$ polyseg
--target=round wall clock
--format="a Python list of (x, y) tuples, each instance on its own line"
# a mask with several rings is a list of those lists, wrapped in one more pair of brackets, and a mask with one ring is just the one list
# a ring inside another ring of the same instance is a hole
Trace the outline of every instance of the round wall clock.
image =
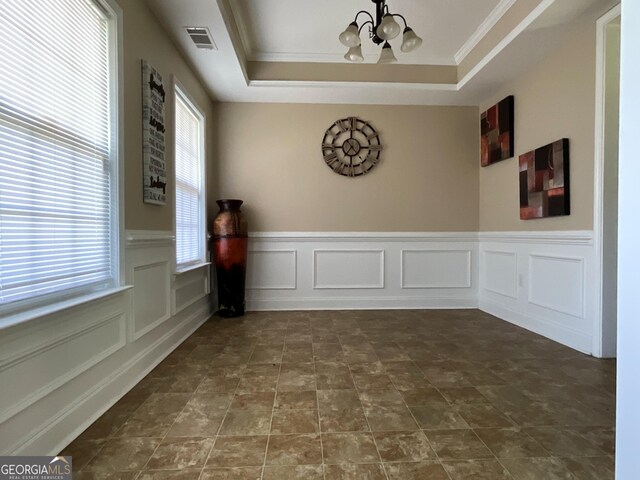
[(322, 141), (322, 151), (325, 162), (334, 172), (345, 176), (356, 177), (367, 173), (379, 163), (382, 147), (379, 135), (373, 126), (369, 123), (356, 117), (349, 117), (335, 121), (326, 131)]

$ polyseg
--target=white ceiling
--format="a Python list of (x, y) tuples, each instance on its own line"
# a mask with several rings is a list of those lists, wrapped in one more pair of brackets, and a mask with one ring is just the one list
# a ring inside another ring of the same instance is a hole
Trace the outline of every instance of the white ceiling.
[[(312, 18), (315, 23), (328, 25), (335, 21), (334, 31), (328, 38), (334, 46), (339, 43), (334, 35), (346, 27), (360, 4), (369, 4), (368, 0), (145, 0), (203, 81), (212, 98), (218, 101), (241, 102), (328, 103), (363, 104), (434, 105), (478, 105), (499, 90), (502, 84), (536, 63), (570, 36), (575, 26), (586, 21), (595, 24), (595, 19), (609, 9), (618, 0), (544, 0), (545, 7), (529, 25), (488, 59), (478, 71), (452, 89), (440, 90), (427, 86), (392, 83), (282, 82), (257, 82), (249, 80), (246, 70), (247, 54), (241, 40), (233, 27), (234, 15), (227, 2), (270, 3), (288, 3), (306, 6), (304, 13), (286, 14), (295, 20), (308, 22), (303, 18)], [(389, 0), (402, 13), (410, 12), (416, 5), (437, 4), (473, 5), (483, 3), (487, 9), (496, 2), (481, 0)], [(185, 26), (207, 26), (219, 50), (200, 50), (195, 47), (184, 30)], [(339, 2), (350, 5), (345, 15), (331, 22), (324, 20), (327, 16), (322, 5)], [(459, 42), (473, 44), (475, 29), (469, 40), (462, 38), (448, 46), (442, 40), (442, 51), (455, 52), (460, 48)], [(476, 28), (467, 24), (467, 9), (458, 19), (450, 20), (450, 25), (465, 24), (467, 30)], [(257, 32), (266, 31), (269, 21), (261, 19)], [(498, 4), (503, 6), (520, 0), (499, 0)], [(323, 52), (324, 44), (317, 43), (315, 52)], [(428, 32), (418, 31), (427, 44)], [(451, 33), (444, 29), (443, 36)], [(323, 30), (311, 27), (312, 31)]]
[[(237, 0), (230, 3), (242, 38), (242, 42), (249, 60), (311, 62), (344, 62), (343, 56), (347, 50), (338, 40), (338, 36), (354, 18), (357, 11), (366, 10), (375, 17), (375, 4), (370, 0)], [(390, 12), (402, 14), (410, 26), (424, 41), (421, 48), (410, 54), (402, 54), (399, 49), (401, 36), (391, 42), (400, 63), (454, 65), (456, 54), (498, 5), (506, 2), (499, 0), (387, 0)], [(366, 26), (361, 35), (364, 57), (370, 61), (376, 61), (381, 48), (367, 39)], [(362, 14), (359, 18), (360, 26), (367, 17)]]

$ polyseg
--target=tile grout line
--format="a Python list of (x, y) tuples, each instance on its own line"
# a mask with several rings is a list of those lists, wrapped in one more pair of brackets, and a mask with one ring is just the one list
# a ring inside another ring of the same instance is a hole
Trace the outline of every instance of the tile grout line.
[[(164, 435), (143, 467), (141, 473), (145, 468), (162, 443), (167, 437), (169, 433), (182, 413), (186, 408), (190, 400), (192, 400), (195, 394), (198, 389), (202, 384), (206, 377), (206, 373), (200, 381), (185, 404), (169, 427)], [(213, 440), (213, 444), (209, 450), (203, 463), (203, 466), (200, 472), (201, 473), (211, 452), (216, 441), (214, 436)], [(195, 438), (193, 437), (184, 437), (187, 438)]]
[[(453, 480), (449, 474), (449, 472), (445, 469), (441, 459), (433, 445), (414, 415), (401, 392), (400, 392), (389, 373), (387, 373), (390, 377), (392, 384), (402, 399), (403, 403), (408, 410), (414, 421), (418, 427), (420, 432), (425, 438), (429, 446), (436, 456), (437, 459), (442, 468), (449, 479), (449, 480)], [(416, 367), (424, 377), (422, 370), (416, 363)], [(425, 376), (425, 380), (430, 383)], [(441, 396), (442, 394), (436, 389)], [(411, 363), (415, 363), (412, 359)], [(386, 368), (383, 363), (385, 370), (386, 373)], [(446, 398), (442, 397), (447, 401)]]
[(314, 376), (315, 388), (314, 392), (316, 399), (317, 418), (318, 424), (318, 435), (320, 439), (321, 455), (321, 460), (322, 478), (325, 479), (325, 470), (324, 449), (322, 437), (322, 428), (321, 423), (320, 412), (317, 377), (318, 379), (317, 371), (317, 367), (314, 348), (313, 335), (313, 325), (311, 325), (312, 337), (311, 345), (312, 353), (311, 351), (314, 370)]
[[(235, 397), (237, 391), (239, 387), (243, 376), (246, 369), (246, 364), (244, 369), (242, 371), (243, 373), (239, 376), (238, 382), (232, 393), (231, 398), (223, 416), (214, 438), (214, 444), (210, 450), (204, 462), (203, 467), (201, 471), (201, 476), (217, 443), (219, 436), (221, 430), (228, 413)], [(251, 352), (248, 357), (250, 359), (251, 356), (257, 345), (254, 343), (251, 349)], [(229, 346), (228, 342), (225, 346)], [(224, 393), (223, 391), (219, 393)]]
[[(368, 418), (365, 411), (364, 406), (360, 397), (360, 393), (358, 389), (352, 372), (350, 363), (347, 360), (347, 367), (349, 371), (351, 379), (353, 383), (356, 394), (366, 421), (369, 428), (369, 433), (373, 442), (377, 454), (380, 461), (380, 465), (383, 471), (384, 476), (388, 480), (390, 480), (385, 467), (380, 453), (375, 442), (375, 438)], [(338, 334), (338, 340), (342, 348), (342, 342), (340, 341), (340, 337)], [(374, 354), (376, 358), (380, 361), (378, 355), (376, 354), (374, 349)], [(367, 343), (371, 344), (371, 342), (367, 339)]]
[[(127, 415), (126, 419), (122, 424), (121, 426), (117, 428), (114, 432), (105, 438), (104, 439), (105, 441), (103, 445), (97, 450), (95, 454), (90, 457), (90, 458), (83, 467), (83, 468), (78, 471), (79, 472), (83, 470), (99, 455), (109, 442), (117, 438), (120, 438), (115, 436), (124, 426), (137, 410), (139, 410), (146, 401), (148, 398), (143, 401), (134, 409)], [(151, 374), (153, 370), (150, 372), (128, 392), (125, 395), (127, 394), (140, 383)], [(160, 387), (160, 386), (157, 387), (151, 392), (149, 396), (156, 392)], [(109, 408), (113, 408), (124, 396), (123, 394), (123, 397), (111, 407)], [(85, 431), (89, 429), (94, 424), (92, 423)], [(157, 438), (155, 437), (148, 437), (151, 438)], [(102, 418), (102, 415), (101, 417), (98, 418)], [(68, 448), (68, 445), (67, 447), (64, 448)], [(97, 418), (96, 421), (98, 420)]]
[[(264, 474), (266, 466), (268, 452), (271, 435), (271, 431), (273, 422), (273, 417), (275, 412), (276, 398), (277, 400), (279, 382), (282, 369), (282, 361), (284, 356), (284, 352), (286, 343), (286, 327), (285, 329), (285, 334), (283, 340), (282, 348), (281, 352), (277, 378), (274, 393), (273, 403), (272, 408), (271, 415), (269, 423), (269, 428), (267, 434), (267, 440), (262, 468), (260, 478), (264, 478)], [(289, 323), (287, 320), (287, 327)]]

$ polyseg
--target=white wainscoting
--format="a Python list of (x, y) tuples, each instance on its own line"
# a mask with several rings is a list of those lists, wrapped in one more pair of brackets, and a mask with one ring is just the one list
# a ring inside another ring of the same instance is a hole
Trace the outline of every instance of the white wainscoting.
[(594, 260), (593, 234), (589, 231), (557, 232), (510, 232), (480, 233), (480, 276), (479, 305), (482, 310), (586, 353), (597, 353), (594, 326), (596, 322), (594, 304), (595, 284), (593, 280)]
[(173, 274), (173, 236), (171, 232), (128, 231), (126, 236), (125, 263), (126, 284), (133, 288), (117, 290), (111, 294), (10, 327), (0, 330), (0, 413), (0, 455), (29, 455), (56, 454), (101, 415), (209, 317), (212, 311), (208, 293), (208, 265), (177, 275)]
[(431, 308), (477, 308), (478, 268), (478, 250), (477, 233), (278, 233), (250, 233), (247, 286), (247, 307), (251, 310)]

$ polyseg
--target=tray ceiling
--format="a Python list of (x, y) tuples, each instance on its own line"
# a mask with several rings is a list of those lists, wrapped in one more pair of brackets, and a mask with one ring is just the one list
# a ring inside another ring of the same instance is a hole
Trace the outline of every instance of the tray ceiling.
[[(351, 64), (342, 58), (345, 49), (336, 38), (360, 8), (371, 11), (372, 0), (144, 0), (167, 30), (208, 89), (212, 99), (219, 101), (248, 102), (340, 103), (432, 105), (476, 105), (493, 94), (500, 86), (533, 65), (572, 35), (573, 30), (586, 23), (595, 26), (595, 20), (619, 0), (388, 0), (392, 10), (407, 16), (409, 23), (424, 40), (421, 50), (397, 56), (407, 62), (403, 65), (376, 65), (377, 51), (369, 50), (372, 55), (365, 64)], [(218, 48), (214, 50), (197, 49), (184, 27), (206, 27)]]
[[(373, 14), (375, 5), (371, 0), (325, 0), (321, 1), (297, 0), (237, 0), (230, 3), (248, 60), (298, 62), (344, 62), (343, 57), (347, 49), (340, 44), (337, 37), (352, 20), (359, 10), (366, 10)], [(391, 42), (395, 48), (400, 63), (454, 65), (456, 54), (484, 23), (491, 20), (491, 13), (505, 0), (388, 0), (387, 4), (391, 12), (402, 14), (413, 29), (425, 41), (419, 49), (409, 54), (399, 54), (400, 37)], [(381, 48), (368, 40), (364, 29), (361, 34), (364, 57), (368, 61), (377, 60)]]

